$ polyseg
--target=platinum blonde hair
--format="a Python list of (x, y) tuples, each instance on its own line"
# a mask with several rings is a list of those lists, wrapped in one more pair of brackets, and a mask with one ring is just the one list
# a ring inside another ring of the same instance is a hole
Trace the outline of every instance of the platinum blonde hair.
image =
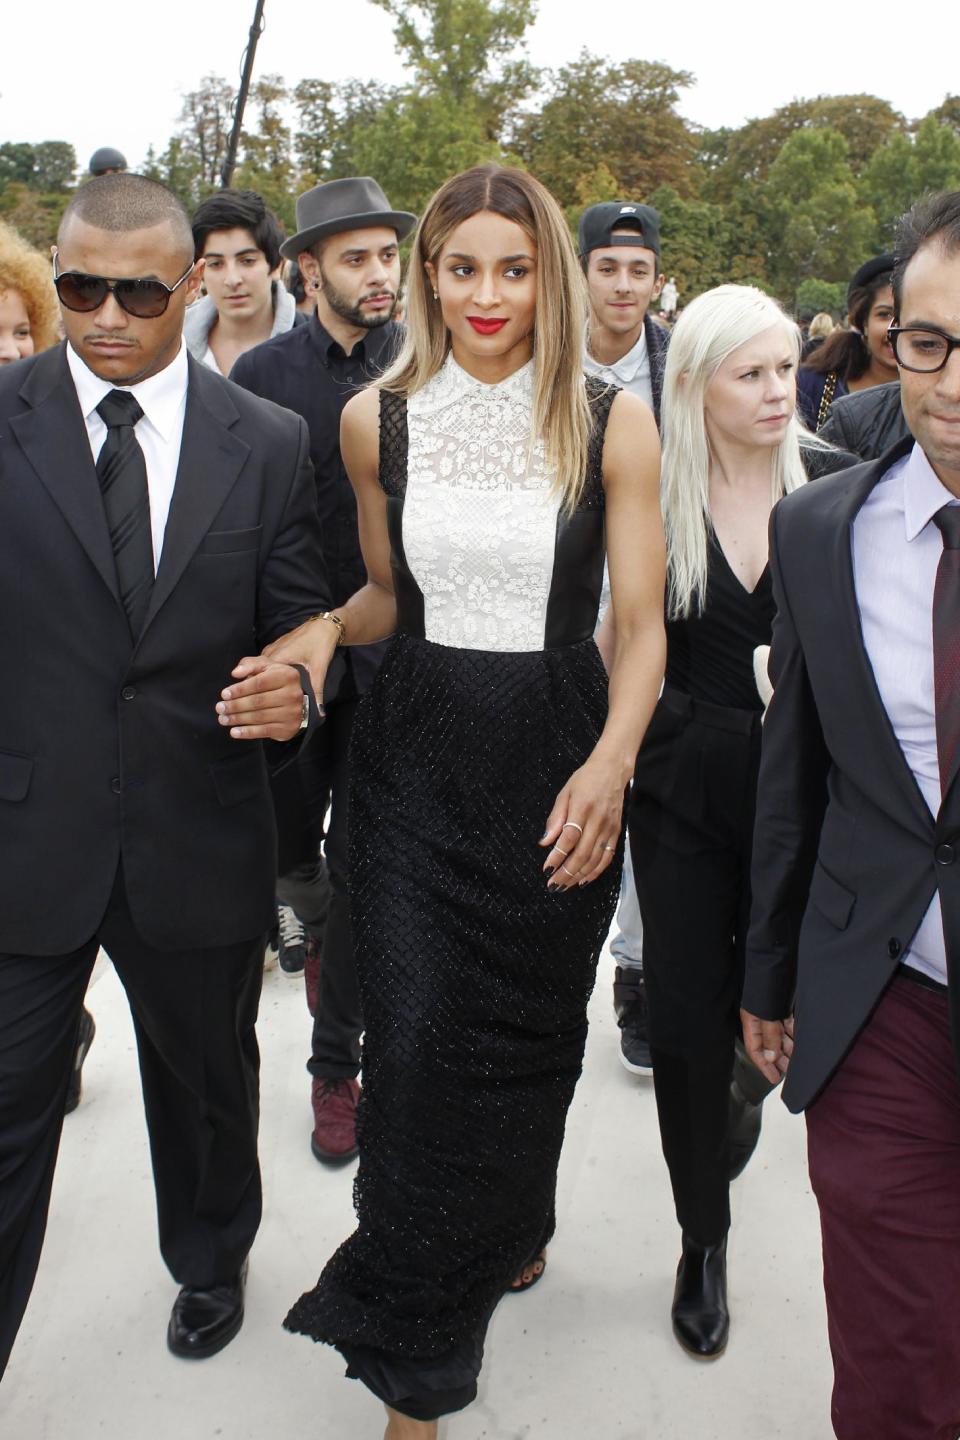
[[(705, 419), (705, 392), (720, 366), (737, 348), (777, 324), (783, 327), (796, 363), (800, 361), (801, 332), (778, 303), (755, 287), (727, 284), (705, 292), (686, 306), (672, 331), (665, 370), (662, 403), (661, 503), (667, 544), (667, 614), (672, 620), (702, 610), (706, 593), (709, 537), (713, 527), (709, 507), (709, 482), (711, 455)], [(771, 498), (773, 503), (807, 481), (800, 444), (829, 448), (804, 427), (794, 412), (781, 443), (771, 450)]]
[(475, 167), (449, 179), (430, 200), (415, 233), (408, 272), (405, 342), (398, 356), (379, 381), (379, 387), (408, 397), (423, 387), (443, 366), (452, 344), (425, 270), (426, 261), (436, 265), (451, 233), (473, 215), (488, 211), (517, 223), (537, 246), (537, 302), (534, 338), (534, 436), (542, 439), (564, 510), (574, 510), (586, 478), (592, 421), (582, 367), (587, 303), (586, 286), (567, 225), (557, 203), (541, 183), (525, 172), (492, 164)]

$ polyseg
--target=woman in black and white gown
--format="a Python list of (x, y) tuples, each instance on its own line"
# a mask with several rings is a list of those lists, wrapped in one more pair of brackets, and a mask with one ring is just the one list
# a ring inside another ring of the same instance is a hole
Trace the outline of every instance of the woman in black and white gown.
[[(521, 172), (486, 165), (452, 179), (433, 198), (417, 232), (410, 265), (407, 347), (379, 384), (352, 400), (344, 412), (341, 449), (357, 495), (368, 584), (333, 617), (318, 618), (273, 649), (273, 655), (306, 661), (318, 691), (337, 643), (365, 643), (395, 632), (395, 640), (357, 722), (352, 759), (351, 896), (365, 1023), (356, 1231), (288, 1316), (288, 1327), (339, 1347), (349, 1367), (389, 1407), (388, 1437), (435, 1436), (437, 1418), (474, 1399), (488, 1317), (518, 1274), (537, 1275), (554, 1226), (554, 1192), (566, 1114), (581, 1069), (588, 999), (619, 887), (623, 793), (659, 689), (663, 666), (664, 546), (658, 502), (658, 438), (645, 405), (582, 375), (583, 283), (563, 216), (542, 185)], [(619, 628), (610, 683), (593, 640), (603, 572), (605, 531)]]

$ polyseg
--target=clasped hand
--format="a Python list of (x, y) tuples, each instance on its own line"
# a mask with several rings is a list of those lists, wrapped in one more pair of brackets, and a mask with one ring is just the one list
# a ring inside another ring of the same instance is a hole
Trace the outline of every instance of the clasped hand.
[(231, 738), (289, 740), (299, 731), (302, 715), (302, 689), (298, 672), (291, 666), (298, 664), (306, 665), (321, 713), (324, 680), (337, 640), (336, 628), (329, 623), (314, 619), (306, 622), (266, 647), (260, 656), (242, 658), (232, 672), (235, 683), (224, 689), (216, 707), (221, 725), (230, 726)]
[(288, 741), (300, 730), (303, 711), (303, 693), (298, 672), (289, 664), (280, 663), (260, 657), (244, 657), (231, 672), (235, 682), (222, 691), (216, 709), (220, 726), (229, 727), (231, 739)]

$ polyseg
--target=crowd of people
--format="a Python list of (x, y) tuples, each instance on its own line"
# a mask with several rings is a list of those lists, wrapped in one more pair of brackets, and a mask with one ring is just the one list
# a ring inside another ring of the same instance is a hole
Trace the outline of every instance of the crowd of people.
[(722, 1356), (731, 1328), (726, 1282), (731, 1183), (755, 1153), (770, 1092), (807, 1116), (811, 1177), (820, 1208), (838, 1440), (956, 1440), (960, 1425), (958, 1026), (950, 971), (960, 950), (960, 800), (960, 192), (925, 197), (904, 217), (894, 252), (867, 259), (850, 281), (845, 322), (819, 316), (807, 335), (777, 302), (754, 287), (727, 284), (684, 302), (663, 269), (660, 215), (637, 198), (588, 206), (573, 240), (558, 204), (532, 175), (491, 163), (450, 178), (419, 217), (395, 208), (369, 176), (328, 181), (299, 196), (290, 237), (257, 193), (222, 190), (187, 215), (174, 194), (103, 149), (64, 212), (51, 264), (0, 225), (0, 637), (8, 667), (0, 724), (0, 1377), (10, 1356), (39, 1262), (63, 1117), (77, 1105), (94, 1027), (84, 996), (101, 945), (126, 989), (135, 1025), (164, 1259), (177, 1286), (166, 1339), (174, 1356), (201, 1361), (227, 1346), (243, 1324), (247, 1261), (261, 1217), (255, 1017), (271, 933), (285, 974), (303, 976), (311, 1021), (311, 1150), (326, 1167), (358, 1160), (355, 1231), (288, 1313), (286, 1328), (332, 1345), (387, 1411), (387, 1440), (426, 1440), (476, 1397), (486, 1330), (498, 1302), (546, 1276), (566, 1115), (582, 1068), (588, 1001), (610, 927), (621, 1060), (633, 1074), (650, 1074), (680, 1234), (670, 1324), (691, 1358)]

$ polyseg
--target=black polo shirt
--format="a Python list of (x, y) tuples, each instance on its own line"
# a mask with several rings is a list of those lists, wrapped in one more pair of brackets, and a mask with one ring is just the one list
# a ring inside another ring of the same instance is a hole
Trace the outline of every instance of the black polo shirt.
[[(300, 325), (257, 346), (238, 358), (229, 376), (232, 381), (301, 415), (308, 425), (316, 484), (324, 557), (334, 605), (342, 604), (367, 581), (359, 540), (355, 497), (340, 456), (339, 434), (341, 413), (348, 399), (383, 372), (398, 349), (403, 332), (395, 321), (368, 331), (348, 355), (314, 315), (308, 324)], [(383, 645), (349, 648), (347, 669), (352, 675), (357, 692), (362, 693), (371, 682), (382, 655)]]

